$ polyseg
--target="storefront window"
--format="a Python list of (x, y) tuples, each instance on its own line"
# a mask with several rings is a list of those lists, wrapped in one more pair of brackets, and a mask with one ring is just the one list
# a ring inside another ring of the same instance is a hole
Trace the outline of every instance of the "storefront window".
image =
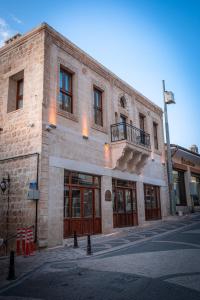
[(125, 190), (125, 196), (126, 208), (126, 212), (131, 212), (132, 210), (132, 206), (131, 191), (129, 190)]
[(190, 188), (190, 192), (193, 202), (194, 206), (200, 206), (200, 175), (196, 175), (192, 174), (191, 179)]
[(65, 187), (64, 192), (64, 217), (67, 218), (69, 217), (69, 188), (67, 187)]
[(97, 189), (95, 189), (95, 215), (96, 217), (100, 217), (101, 215), (101, 210), (100, 195), (100, 191)]
[(93, 191), (91, 190), (84, 190), (84, 217), (92, 217), (93, 211), (92, 212), (93, 200)]
[(124, 210), (124, 206), (123, 195), (123, 191), (118, 190), (116, 193), (117, 201), (117, 210), (118, 212), (122, 212), (123, 214)]
[(72, 217), (74, 218), (78, 218), (82, 215), (80, 215), (81, 211), (80, 208), (81, 210), (81, 204), (80, 206), (81, 201), (80, 196), (80, 190), (78, 189), (72, 189)]
[(180, 205), (185, 206), (187, 204), (186, 201), (185, 184), (184, 176), (184, 172), (182, 171), (177, 170), (173, 170), (173, 177), (174, 191), (176, 203), (176, 205)]
[(101, 213), (100, 204), (100, 177), (82, 173), (67, 171), (69, 170), (65, 170), (64, 179), (64, 217), (66, 218), (71, 216), (73, 218), (82, 218), (80, 217), (92, 218), (94, 213), (95, 217), (100, 217)]

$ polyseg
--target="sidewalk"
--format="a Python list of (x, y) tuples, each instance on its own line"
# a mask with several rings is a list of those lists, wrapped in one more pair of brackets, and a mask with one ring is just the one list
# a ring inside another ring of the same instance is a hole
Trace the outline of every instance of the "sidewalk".
[[(153, 237), (169, 233), (170, 232), (179, 230), (194, 224), (200, 221), (200, 213), (196, 213), (191, 215), (179, 217), (168, 217), (166, 220), (154, 221), (148, 223), (143, 226), (115, 229), (112, 234), (102, 235), (91, 236), (93, 255), (98, 255), (126, 247), (138, 243), (145, 241)], [(16, 280), (10, 281), (5, 280), (8, 274), (9, 257), (0, 257), (0, 289), (7, 286), (11, 285), (27, 276), (47, 263), (69, 260), (70, 261), (86, 257), (86, 253), (87, 241), (86, 237), (81, 237), (78, 239), (79, 249), (73, 249), (73, 239), (66, 239), (63, 246), (55, 248), (37, 251), (35, 255), (28, 257), (18, 256), (15, 260), (15, 266)]]
[[(200, 213), (194, 213), (194, 214), (182, 216), (170, 216), (163, 220), (159, 220), (155, 221), (147, 222), (142, 226), (132, 227), (118, 228), (114, 229), (113, 233), (104, 235), (96, 235), (92, 236), (92, 249), (93, 255), (98, 255), (103, 254), (109, 251), (112, 251), (127, 247), (127, 246), (142, 242), (152, 238), (156, 236), (168, 234), (169, 232), (176, 231), (190, 225), (194, 224), (198, 221), (200, 221)], [(86, 253), (87, 243), (87, 237), (79, 237), (78, 239), (79, 249), (74, 250), (83, 255)], [(73, 239), (66, 239), (64, 242), (66, 246), (71, 247), (73, 246)]]

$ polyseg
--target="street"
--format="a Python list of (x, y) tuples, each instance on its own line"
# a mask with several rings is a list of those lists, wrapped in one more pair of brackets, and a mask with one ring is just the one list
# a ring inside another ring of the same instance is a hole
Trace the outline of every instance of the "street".
[[(26, 278), (18, 282), (9, 288), (3, 290), (1, 294), (0, 299), (10, 300), (11, 299), (46, 299), (50, 300), (65, 299), (69, 300), (76, 299), (124, 299), (145, 300), (168, 299), (195, 300), (200, 299), (200, 216), (197, 216), (194, 221), (185, 226), (181, 227), (181, 223), (176, 223), (175, 229), (168, 232), (164, 232), (164, 226), (158, 226), (159, 235), (154, 235), (155, 229), (145, 229), (140, 233), (128, 233), (126, 238), (129, 242), (125, 242), (124, 238), (115, 239), (111, 243), (118, 245), (124, 242), (125, 246), (121, 247), (114, 247), (109, 250), (107, 245), (107, 251), (98, 251), (104, 249), (107, 242), (94, 246), (94, 255), (81, 257), (77, 259), (60, 259), (43, 264), (40, 268), (33, 272)], [(134, 236), (141, 234), (145, 235), (147, 239), (133, 244)], [(80, 249), (73, 251), (85, 251), (85, 245), (82, 245)], [(173, 224), (168, 223), (165, 228), (173, 227)]]

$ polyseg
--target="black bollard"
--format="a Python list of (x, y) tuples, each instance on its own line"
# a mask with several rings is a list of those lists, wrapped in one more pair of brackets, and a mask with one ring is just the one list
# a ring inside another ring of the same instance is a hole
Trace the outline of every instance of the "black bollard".
[(10, 251), (10, 260), (9, 267), (9, 271), (8, 275), (7, 280), (14, 280), (16, 279), (15, 274), (15, 253), (14, 251)]
[(88, 235), (87, 238), (87, 255), (92, 255), (91, 242), (90, 235)]
[(73, 248), (78, 248), (78, 243), (76, 231), (74, 231), (74, 244)]

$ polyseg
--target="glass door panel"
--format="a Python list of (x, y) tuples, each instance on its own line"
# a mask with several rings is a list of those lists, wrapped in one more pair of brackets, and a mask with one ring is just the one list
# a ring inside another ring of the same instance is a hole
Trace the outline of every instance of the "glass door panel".
[(151, 208), (156, 209), (157, 207), (157, 202), (155, 190), (154, 188), (151, 188)]
[(132, 202), (131, 191), (126, 189), (125, 192), (125, 198), (126, 212), (130, 213), (131, 211), (132, 213)]
[(121, 123), (119, 127), (119, 136), (121, 140), (124, 139), (126, 139), (126, 117), (122, 115), (120, 115), (120, 123)]
[(80, 218), (81, 216), (81, 204), (80, 189), (74, 189), (73, 187), (72, 192), (72, 218)]
[(84, 189), (83, 194), (83, 210), (84, 208), (83, 216), (86, 218), (92, 218), (93, 216), (93, 190), (88, 189)]
[(101, 212), (100, 199), (100, 191), (97, 189), (95, 189), (95, 215), (96, 217), (100, 217), (101, 216)]
[(66, 187), (64, 189), (64, 218), (66, 218), (70, 217), (70, 213), (69, 202), (69, 189), (70, 188)]
[(136, 212), (137, 212), (137, 201), (136, 194), (136, 190), (132, 190), (133, 205), (133, 211)]
[(124, 203), (123, 194), (123, 190), (117, 190), (116, 193), (116, 204), (118, 213), (124, 213), (125, 211)]

